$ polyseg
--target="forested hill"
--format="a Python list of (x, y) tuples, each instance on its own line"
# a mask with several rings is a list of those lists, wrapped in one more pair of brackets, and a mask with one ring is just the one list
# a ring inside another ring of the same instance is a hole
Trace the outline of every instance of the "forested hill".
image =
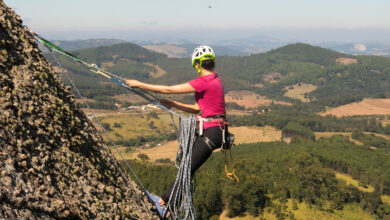
[[(299, 43), (286, 46), (269, 52), (264, 54), (256, 54), (248, 57), (234, 58), (222, 57), (220, 61), (220, 72), (237, 82), (230, 88), (241, 89), (244, 84), (246, 88), (252, 89), (262, 95), (274, 98), (288, 100), (285, 94), (288, 88), (294, 85), (304, 83), (313, 85), (318, 88), (306, 95), (311, 101), (320, 105), (331, 106), (336, 106), (361, 99), (365, 97), (379, 97), (384, 98), (390, 96), (389, 84), (390, 82), (390, 59), (382, 57), (372, 56), (353, 56), (336, 52), (331, 50)], [(257, 89), (250, 86), (248, 82), (252, 85), (260, 83), (265, 86)]]
[(82, 58), (87, 60), (101, 65), (102, 63), (111, 61), (115, 64), (122, 60), (132, 61), (139, 62), (156, 62), (157, 59), (167, 57), (165, 55), (151, 51), (132, 43), (120, 43), (122, 44), (117, 44), (109, 46), (91, 48), (75, 51), (74, 54)]
[[(274, 57), (274, 59), (281, 58), (288, 61), (307, 62), (314, 63), (319, 65), (328, 66), (337, 64), (336, 59), (340, 57), (354, 57), (349, 55), (348, 55), (327, 49), (321, 48), (322, 47), (311, 46), (307, 44), (298, 43), (296, 44), (291, 44), (269, 52), (266, 56)], [(258, 54), (254, 57), (259, 56)]]
[[(371, 56), (355, 56), (339, 53), (331, 50), (300, 43), (282, 47), (263, 54), (257, 54), (241, 57), (217, 57), (217, 71), (224, 82), (226, 90), (250, 90), (266, 97), (293, 102), (301, 102), (286, 96), (286, 92), (295, 85), (309, 84), (315, 88), (309, 92), (304, 96), (312, 103), (321, 106), (336, 106), (359, 100), (366, 97), (378, 97), (383, 98), (390, 97), (390, 58)], [(150, 51), (135, 44), (129, 43), (123, 43), (115, 45), (72, 51), (77, 55), (90, 62), (95, 63), (107, 70), (124, 77), (157, 83), (172, 84), (185, 82), (197, 76), (191, 65), (189, 58), (168, 58), (166, 55)], [(65, 69), (72, 71), (75, 80), (89, 98), (104, 95), (109, 96), (123, 92), (114, 86), (108, 87), (86, 69), (63, 58), (59, 58)]]
[(78, 50), (95, 47), (106, 46), (122, 43), (126, 42), (122, 40), (112, 39), (89, 39), (87, 40), (65, 41), (65, 40), (54, 41), (55, 44), (65, 50)]

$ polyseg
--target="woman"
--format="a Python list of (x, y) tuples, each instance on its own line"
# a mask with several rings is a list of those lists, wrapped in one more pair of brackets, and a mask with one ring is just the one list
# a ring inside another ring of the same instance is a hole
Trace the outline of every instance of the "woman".
[[(200, 126), (196, 139), (193, 146), (191, 166), (191, 176), (205, 162), (214, 150), (222, 145), (222, 135), (225, 124), (225, 112), (224, 89), (222, 83), (217, 74), (213, 72), (215, 65), (215, 55), (211, 47), (203, 46), (196, 47), (192, 55), (192, 65), (197, 70), (199, 77), (186, 83), (170, 86), (158, 85), (154, 85), (140, 82), (136, 80), (127, 80), (126, 84), (132, 87), (137, 87), (142, 89), (160, 93), (170, 94), (191, 93), (195, 93), (195, 104), (185, 104), (177, 101), (169, 100), (162, 100), (161, 103), (165, 106), (171, 108), (176, 108), (187, 112), (196, 114), (200, 112), (202, 116), (198, 117)], [(161, 197), (159, 202), (162, 206), (167, 203), (173, 188), (172, 184)]]

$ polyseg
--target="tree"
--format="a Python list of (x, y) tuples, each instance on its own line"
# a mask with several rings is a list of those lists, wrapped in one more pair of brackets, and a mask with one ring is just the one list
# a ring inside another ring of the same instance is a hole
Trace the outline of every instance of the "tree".
[(142, 153), (140, 153), (139, 155), (138, 153), (138, 158), (140, 158), (142, 160), (149, 160), (150, 159), (146, 154)]
[(119, 123), (115, 122), (114, 123), (113, 127), (115, 128), (119, 128), (123, 126)]
[(292, 137), (294, 141), (294, 138), (295, 140), (297, 136), (300, 137), (306, 138), (314, 141), (315, 140), (315, 136), (312, 130), (301, 125), (297, 123), (290, 121), (287, 125), (283, 127), (282, 132), (282, 136), (283, 138), (288, 137)]
[(159, 118), (158, 114), (154, 111), (152, 111), (148, 113), (147, 116), (147, 120), (150, 120), (151, 118), (158, 119), (159, 119)]
[(103, 123), (105, 122), (101, 123), (101, 126), (107, 131), (112, 131), (112, 130), (109, 123)]
[(297, 204), (296, 200), (293, 199), (292, 202), (292, 209), (294, 210), (298, 210), (299, 209)]

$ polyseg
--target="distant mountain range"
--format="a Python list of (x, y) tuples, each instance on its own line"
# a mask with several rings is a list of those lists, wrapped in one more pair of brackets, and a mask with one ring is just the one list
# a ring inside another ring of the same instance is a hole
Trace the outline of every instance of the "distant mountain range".
[[(238, 56), (246, 56), (252, 54), (263, 53), (289, 44), (293, 44), (301, 41), (283, 41), (276, 38), (272, 38), (260, 35), (247, 38), (224, 40), (210, 42), (206, 43), (215, 48), (217, 55)], [(312, 45), (330, 49), (343, 53), (355, 55), (367, 55), (390, 56), (390, 43), (384, 43), (378, 42), (374, 43), (370, 42), (353, 42), (349, 43), (337, 42), (308, 42)], [(163, 42), (137, 41), (136, 43), (154, 51), (164, 53), (171, 57), (190, 57), (192, 51), (198, 44), (190, 42), (186, 40), (180, 40), (172, 42)], [(186, 52), (176, 53), (174, 51), (184, 51)]]
[[(261, 53), (283, 46), (288, 44), (277, 39), (264, 36), (255, 36), (250, 38), (240, 39), (234, 39), (217, 41), (207, 42), (202, 44), (210, 45), (218, 56), (247, 56), (252, 54)], [(167, 54), (170, 57), (191, 57), (192, 52), (195, 47), (199, 45), (195, 43), (184, 40), (180, 40), (172, 42), (160, 42), (140, 41), (134, 42), (144, 47), (158, 52)], [(174, 51), (185, 51), (178, 53)]]
[(57, 40), (52, 42), (54, 43), (58, 46), (66, 50), (77, 50), (89, 48), (103, 46), (107, 46), (122, 43), (127, 42), (123, 40), (113, 39), (91, 39), (87, 40), (83, 40), (67, 41)]
[(326, 45), (327, 44), (322, 45), (325, 47), (345, 53), (353, 54), (368, 55), (386, 56), (390, 56), (390, 44), (382, 43), (349, 43), (347, 44), (333, 44), (335, 45), (330, 44)]
[[(175, 58), (182, 58), (191, 57), (193, 51), (195, 47), (199, 46), (198, 45), (193, 43), (182, 44), (179, 42), (173, 42), (171, 43), (149, 44), (142, 45), (143, 47), (153, 51), (166, 54), (168, 57)], [(215, 52), (217, 56), (245, 56), (249, 55), (249, 52), (241, 50), (239, 48), (232, 46), (217, 46), (211, 45)]]
[[(319, 47), (301, 43), (297, 43), (271, 50), (265, 53), (254, 54), (247, 56), (218, 56), (216, 70), (224, 82), (226, 91), (237, 90), (249, 90), (263, 96), (273, 99), (295, 103), (300, 101), (287, 95), (288, 91), (302, 84), (309, 85), (314, 89), (301, 95), (312, 104), (323, 106), (337, 106), (359, 100), (366, 97), (374, 97), (385, 98), (390, 97), (390, 58), (375, 56), (354, 56)], [(167, 84), (171, 85), (188, 81), (194, 78), (196, 74), (191, 66), (189, 58), (170, 58), (166, 54), (154, 52), (132, 43), (123, 43), (109, 46), (97, 47), (73, 51), (76, 55), (105, 69), (126, 78), (132, 78), (153, 83)], [(61, 62), (66, 70), (70, 72), (85, 96), (89, 98), (104, 97), (111, 97), (125, 92), (115, 86), (109, 86), (106, 82), (84, 68), (60, 56)], [(361, 50), (365, 48), (361, 45), (356, 48)], [(215, 47), (218, 55), (222, 51)], [(188, 54), (188, 48), (181, 53)]]
[[(296, 41), (283, 41), (278, 39), (260, 35), (252, 37), (208, 42), (206, 43), (214, 48), (218, 56), (247, 56), (251, 54), (263, 53), (286, 45), (296, 43)], [(375, 43), (369, 42), (353, 42), (349, 43), (331, 42), (326, 42), (318, 43), (310, 43), (309, 44), (330, 49), (343, 53), (357, 55), (367, 55), (390, 56), (390, 43), (383, 43), (379, 42)], [(168, 57), (179, 58), (190, 57), (193, 49), (200, 44), (183, 39), (179, 39), (179, 40), (167, 42), (153, 41), (144, 41), (140, 40), (132, 42), (153, 51), (166, 54)], [(66, 50), (79, 50), (93, 47), (106, 46), (123, 43), (127, 41), (114, 39), (90, 39), (88, 40), (80, 40), (70, 41), (54, 40), (53, 42), (57, 45)]]

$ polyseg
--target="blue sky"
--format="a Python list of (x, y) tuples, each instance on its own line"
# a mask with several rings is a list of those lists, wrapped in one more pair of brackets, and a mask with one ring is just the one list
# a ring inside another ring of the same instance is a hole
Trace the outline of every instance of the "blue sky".
[[(178, 0), (146, 0), (136, 1), (114, 0), (107, 1), (95, 0), (69, 0), (65, 1), (53, 0), (5, 0), (6, 4), (14, 9), (22, 18), (25, 24), (35, 31), (57, 38), (97, 38), (101, 37), (128, 38), (132, 34), (133, 38), (142, 37), (146, 34), (176, 35), (183, 38), (200, 36), (212, 33), (219, 37), (226, 35), (237, 36), (253, 35), (258, 34), (278, 35), (283, 38), (286, 33), (291, 33), (291, 38), (304, 36), (314, 30), (320, 31), (317, 38), (321, 36), (326, 37), (327, 30), (343, 33), (348, 33), (352, 36), (362, 34), (367, 40), (384, 39), (389, 38), (390, 28), (390, 0), (324, 0), (320, 1), (310, 0), (205, 0), (194, 1)], [(367, 30), (372, 30), (372, 36), (367, 35)], [(322, 30), (325, 34), (320, 34)]]

